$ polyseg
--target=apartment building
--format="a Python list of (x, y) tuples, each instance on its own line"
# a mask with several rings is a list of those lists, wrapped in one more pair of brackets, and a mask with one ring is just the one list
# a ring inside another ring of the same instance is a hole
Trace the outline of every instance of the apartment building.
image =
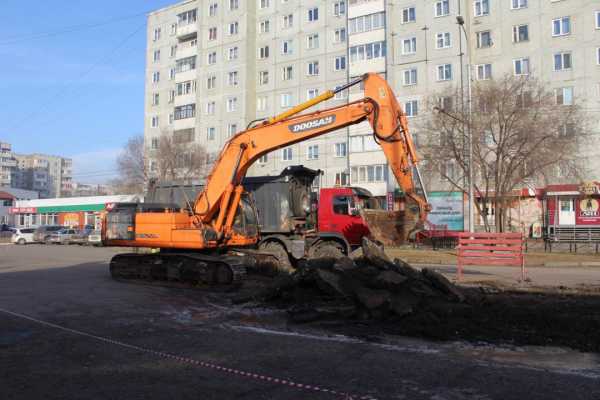
[[(172, 135), (176, 141), (201, 143), (210, 154), (216, 155), (230, 135), (243, 129), (252, 121), (277, 114), (326, 90), (340, 85), (365, 72), (374, 71), (385, 75), (394, 88), (409, 117), (417, 146), (420, 141), (418, 127), (427, 112), (425, 99), (449, 86), (459, 85), (461, 74), (466, 79), (470, 63), (473, 79), (484, 80), (508, 74), (530, 74), (550, 84), (560, 102), (578, 101), (594, 116), (600, 107), (600, 5), (592, 1), (578, 0), (353, 0), (346, 1), (283, 0), (190, 0), (156, 11), (148, 15), (145, 114), (145, 135), (148, 148), (156, 147), (161, 134)], [(287, 165), (298, 164), (325, 170), (320, 182), (324, 186), (350, 183), (364, 187), (380, 197), (393, 190), (395, 184), (390, 176), (385, 158), (370, 134), (368, 124), (363, 124), (268, 154), (251, 169), (250, 174), (276, 174)], [(598, 146), (589, 145), (580, 150), (591, 179), (599, 177)], [(356, 87), (319, 107), (339, 105), (362, 96), (360, 88)], [(444, 188), (444, 182), (434, 176), (427, 176), (429, 189)], [(463, 15), (468, 41), (462, 36), (456, 18)]]
[(12, 186), (16, 188), (31, 190), (39, 192), (41, 198), (67, 197), (71, 195), (72, 189), (72, 159), (55, 156), (40, 154), (21, 155), (15, 154), (16, 164), (16, 169)]
[(0, 142), (0, 186), (10, 187), (14, 178), (15, 171), (17, 163), (14, 157), (12, 150), (11, 144), (3, 142)]

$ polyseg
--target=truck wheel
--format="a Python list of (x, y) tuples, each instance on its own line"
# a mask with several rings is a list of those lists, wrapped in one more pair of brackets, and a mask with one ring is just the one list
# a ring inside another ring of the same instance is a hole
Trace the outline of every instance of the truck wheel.
[(26, 240), (24, 238), (20, 238), (17, 243), (20, 245), (24, 245), (26, 244)]
[(313, 258), (341, 258), (344, 254), (342, 247), (340, 244), (334, 241), (327, 241), (321, 243), (317, 245), (313, 252)]
[(294, 270), (294, 269), (290, 261), (289, 256), (286, 250), (282, 244), (278, 242), (274, 241), (270, 241), (265, 243), (260, 246), (262, 251), (269, 253), (273, 255), (277, 258), (279, 262), (276, 270), (290, 272)]

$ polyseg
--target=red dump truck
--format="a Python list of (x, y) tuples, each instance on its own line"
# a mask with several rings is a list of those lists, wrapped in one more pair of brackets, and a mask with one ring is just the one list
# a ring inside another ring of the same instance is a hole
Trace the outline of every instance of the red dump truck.
[[(251, 194), (257, 210), (261, 240), (258, 245), (260, 249), (277, 255), (284, 267), (290, 267), (297, 259), (349, 254), (354, 248), (359, 246), (363, 237), (369, 235), (370, 231), (365, 219), (363, 210), (376, 208), (377, 203), (368, 190), (354, 187), (317, 188), (313, 187), (314, 178), (322, 172), (299, 166), (286, 167), (278, 176), (262, 176), (246, 177), (243, 182), (244, 188)], [(173, 203), (184, 209), (202, 188), (201, 184), (160, 183), (151, 185), (146, 199), (146, 203)]]

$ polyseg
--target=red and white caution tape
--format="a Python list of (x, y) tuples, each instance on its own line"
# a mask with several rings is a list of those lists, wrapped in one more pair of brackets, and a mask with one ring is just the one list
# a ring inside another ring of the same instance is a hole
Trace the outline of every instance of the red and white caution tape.
[(270, 376), (227, 367), (212, 363), (175, 355), (168, 353), (130, 344), (120, 341), (69, 328), (49, 322), (37, 319), (27, 315), (0, 308), (0, 312), (16, 317), (27, 320), (73, 334), (90, 338), (106, 343), (138, 351), (155, 355), (166, 359), (170, 359), (178, 362), (197, 366), (243, 377), (261, 381), (295, 388), (308, 391), (323, 393), (347, 400), (378, 400), (370, 395), (356, 395), (315, 385), (302, 384), (292, 380), (278, 378)]

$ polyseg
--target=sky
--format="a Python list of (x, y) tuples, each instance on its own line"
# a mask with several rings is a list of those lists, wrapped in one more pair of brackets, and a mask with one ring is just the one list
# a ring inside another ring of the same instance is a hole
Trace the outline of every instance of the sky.
[(73, 180), (84, 183), (103, 183), (116, 175), (115, 158), (130, 137), (143, 134), (144, 116), (144, 83), (147, 12), (169, 5), (176, 0), (52, 0), (36, 1), (34, 7), (20, 0), (2, 0), (0, 32), (0, 141), (11, 143), (15, 153), (44, 153), (73, 158)]

